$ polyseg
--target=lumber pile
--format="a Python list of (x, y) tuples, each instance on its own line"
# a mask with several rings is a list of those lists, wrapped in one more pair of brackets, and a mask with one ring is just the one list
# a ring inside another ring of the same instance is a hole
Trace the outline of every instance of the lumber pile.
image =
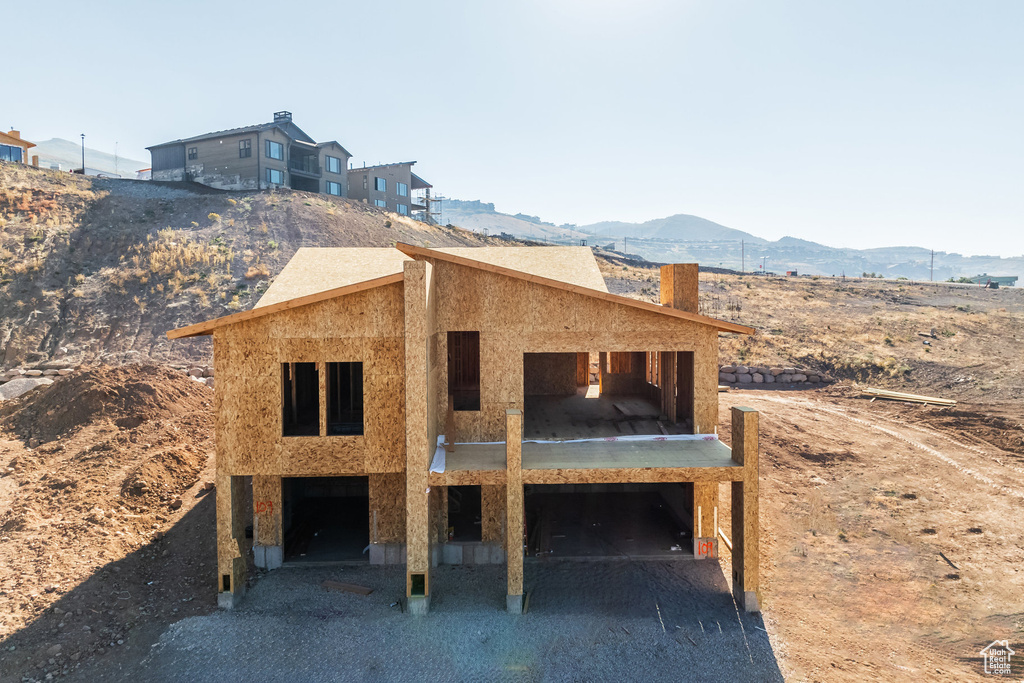
[(861, 396), (869, 396), (873, 399), (879, 398), (924, 404), (929, 404), (950, 407), (957, 405), (955, 400), (896, 392), (873, 388), (869, 387), (861, 390)]

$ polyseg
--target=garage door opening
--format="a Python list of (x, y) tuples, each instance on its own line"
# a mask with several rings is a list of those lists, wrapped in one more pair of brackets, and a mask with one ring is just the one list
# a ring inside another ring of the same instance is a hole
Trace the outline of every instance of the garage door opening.
[(691, 516), (686, 512), (686, 484), (578, 484), (574, 485), (527, 485), (525, 493), (525, 507), (528, 557), (607, 559), (636, 559), (641, 558), (680, 559), (693, 557)]
[(288, 562), (317, 562), (368, 561), (368, 555), (363, 553), (369, 544), (369, 500), (368, 477), (348, 477), (284, 478), (283, 483), (283, 522), (285, 533), (284, 559)]

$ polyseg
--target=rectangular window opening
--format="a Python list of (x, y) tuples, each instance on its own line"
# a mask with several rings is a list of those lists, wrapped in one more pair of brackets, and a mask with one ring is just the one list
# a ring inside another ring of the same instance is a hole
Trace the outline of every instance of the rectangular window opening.
[(191, 160), (196, 160), (197, 158), (197, 148), (195, 147), (192, 147), (188, 148), (188, 159)]
[(341, 196), (342, 193), (341, 188), (341, 184), (336, 182), (328, 181), (326, 185), (327, 189), (327, 193), (336, 196)]
[(270, 183), (280, 185), (284, 184), (284, 175), (282, 171), (275, 169), (271, 169), (266, 169), (267, 173), (267, 181)]
[(360, 435), (364, 434), (363, 409), (363, 364), (359, 362), (327, 362), (328, 382), (327, 409), (327, 435)]
[(398, 195), (404, 197), (408, 196), (409, 192), (409, 187), (407, 183), (397, 182), (396, 185)]
[(316, 363), (307, 362), (305, 363), (282, 363), (283, 411), (283, 436), (319, 436), (319, 377)]
[(448, 381), (449, 395), (453, 397), (454, 411), (480, 411), (480, 344), (478, 331), (448, 332)]
[(341, 159), (336, 157), (330, 156), (329, 155), (325, 157), (325, 164), (327, 171), (331, 173), (340, 174), (342, 169), (341, 166)]
[(408, 206), (404, 204), (398, 204), (397, 207), (397, 211), (399, 214), (406, 215), (409, 213)]
[(231, 578), (229, 574), (223, 574), (222, 577), (222, 592), (231, 592)]
[(247, 158), (251, 157), (251, 139), (245, 139), (239, 141), (239, 158)]
[(381, 192), (386, 192), (387, 188), (387, 183), (386, 179), (379, 177), (375, 177), (375, 190)]
[(374, 202), (375, 206), (383, 208), (387, 208), (387, 204), (386, 200), (380, 199), (375, 199)]
[(266, 142), (266, 156), (271, 159), (282, 160), (284, 159), (284, 146), (280, 143), (268, 140)]

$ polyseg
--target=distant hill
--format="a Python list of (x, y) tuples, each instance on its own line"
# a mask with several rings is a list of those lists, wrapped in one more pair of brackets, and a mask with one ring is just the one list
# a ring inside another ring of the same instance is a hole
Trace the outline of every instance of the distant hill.
[[(38, 155), (41, 169), (59, 165), (63, 171), (81, 167), (81, 159), (82, 151), (80, 143), (58, 138), (54, 138), (39, 143), (30, 151), (30, 155)], [(119, 157), (115, 160), (115, 155), (85, 147), (86, 166), (91, 169), (95, 169), (111, 175), (116, 174), (126, 178), (135, 178), (137, 171), (149, 167), (150, 163)]]
[(864, 273), (873, 273), (882, 277), (943, 280), (987, 273), (993, 275), (1017, 275), (1024, 282), (1024, 257), (966, 256), (956, 253), (936, 252), (932, 276), (931, 250), (913, 246), (873, 248), (863, 250), (833, 247), (789, 236), (773, 241), (696, 216), (681, 214), (639, 223), (609, 221), (579, 226), (570, 224), (556, 225), (530, 215), (497, 213), (493, 204), (479, 201), (445, 200), (444, 219), (455, 225), (480, 232), (486, 230), (492, 234), (503, 232), (519, 237), (561, 244), (578, 244), (581, 239), (593, 245), (612, 245), (616, 249), (660, 263), (694, 261), (706, 266), (758, 272), (763, 265), (768, 272), (782, 273), (794, 270), (803, 274), (860, 276)]

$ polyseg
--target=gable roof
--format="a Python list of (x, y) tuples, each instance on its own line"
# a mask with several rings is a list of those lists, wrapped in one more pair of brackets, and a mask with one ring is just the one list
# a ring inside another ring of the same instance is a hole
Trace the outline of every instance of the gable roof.
[[(728, 322), (705, 316), (609, 293), (606, 289), (602, 291), (514, 269), (504, 266), (472, 259), (460, 254), (446, 253), (453, 250), (430, 249), (399, 243), (395, 247), (411, 257), (433, 258), (469, 267), (488, 271), (567, 291), (669, 316), (688, 320), (713, 327), (721, 331), (745, 334), (754, 334), (753, 328)], [(528, 247), (523, 249), (548, 249), (551, 247)], [(474, 248), (459, 250), (475, 252)]]
[(315, 141), (291, 121), (280, 121), (268, 123), (258, 124), (212, 132), (190, 137), (157, 144), (146, 148), (148, 150), (164, 146), (184, 144), (213, 138), (233, 136), (276, 128), (293, 140), (315, 144)]
[(254, 307), (256, 309), (390, 275), (403, 273), (404, 263), (413, 259), (394, 248), (310, 248), (299, 248)]
[(217, 328), (381, 286), (404, 281), (404, 262), (416, 259), (435, 259), (492, 272), (543, 285), (713, 327), (721, 331), (752, 334), (753, 328), (609, 293), (590, 249), (586, 247), (466, 247), (431, 249), (398, 243), (395, 248), (300, 248), (277, 277), (272, 285), (252, 309), (168, 331), (167, 338), (176, 339), (210, 334)]
[(275, 304), (254, 308), (246, 311), (171, 330), (166, 333), (169, 339), (175, 339), (207, 335), (217, 328), (261, 317), (284, 310), (288, 310), (389, 284), (400, 282), (404, 279), (404, 273), (397, 273), (293, 299), (286, 300)]
[(36, 144), (19, 137), (15, 137), (4, 132), (0, 131), (0, 141), (4, 144), (9, 144), (12, 146), (19, 146), (27, 150), (28, 149), (37, 146)]

